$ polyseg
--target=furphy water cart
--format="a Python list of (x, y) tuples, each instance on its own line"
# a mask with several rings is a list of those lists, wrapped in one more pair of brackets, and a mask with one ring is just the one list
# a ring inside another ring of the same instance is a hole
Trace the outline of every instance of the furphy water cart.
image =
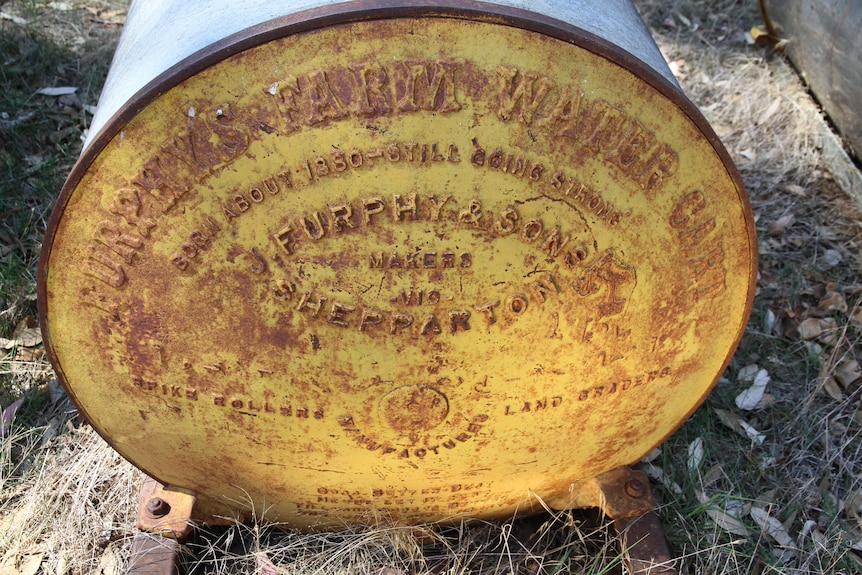
[(716, 136), (676, 83), (630, 2), (410, 1), (192, 3), (150, 0), (133, 4), (85, 149), (60, 195), (48, 229), (39, 268), (39, 300), (45, 340), (58, 376), (83, 414), (115, 449), (151, 477), (141, 496), (140, 525), (146, 530), (182, 538), (191, 522), (250, 516), (252, 508), (295, 527), (318, 529), (373, 522), (417, 523), (504, 517), (525, 509), (599, 507), (618, 523), (633, 572), (672, 572), (645, 475), (629, 467), (685, 422), (723, 372), (745, 328), (756, 280), (756, 244), (750, 208), (739, 177)]

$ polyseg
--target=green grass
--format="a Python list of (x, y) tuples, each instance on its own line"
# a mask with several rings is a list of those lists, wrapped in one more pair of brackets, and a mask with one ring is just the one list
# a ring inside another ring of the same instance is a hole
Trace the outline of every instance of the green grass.
[[(55, 109), (50, 98), (35, 94), (40, 87), (72, 84), (76, 79), (69, 69), (67, 52), (47, 39), (23, 27), (4, 22), (0, 31), (0, 65), (0, 110), (4, 115), (0, 123), (0, 238), (3, 246), (0, 259), (0, 279), (3, 315), (0, 321), (0, 332), (7, 336), (21, 318), (35, 314), (35, 265), (48, 213), (72, 158), (74, 142), (64, 141), (52, 142), (50, 136), (72, 124)], [(70, 139), (80, 136), (78, 132), (70, 135)]]
[[(36, 267), (42, 239), (54, 201), (68, 172), (81, 150), (81, 137), (91, 117), (88, 107), (94, 106), (110, 60), (111, 43), (106, 43), (102, 34), (75, 38), (74, 33), (78, 21), (85, 17), (82, 9), (68, 11), (64, 16), (76, 18), (63, 27), (52, 26), (56, 21), (39, 18), (47, 14), (44, 7), (34, 2), (24, 3), (3, 3), (3, 11), (24, 19), (27, 23), (0, 17), (0, 169), (0, 337), (9, 339), (20, 321), (37, 318), (36, 295)], [(31, 387), (27, 380), (35, 370), (16, 361), (14, 351), (0, 366), (0, 405), (4, 405)], [(51, 96), (39, 94), (39, 89), (66, 86), (78, 88), (73, 95)]]

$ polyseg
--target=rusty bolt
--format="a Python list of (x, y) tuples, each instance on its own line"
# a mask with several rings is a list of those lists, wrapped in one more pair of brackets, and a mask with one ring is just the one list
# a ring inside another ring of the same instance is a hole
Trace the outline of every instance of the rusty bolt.
[(154, 518), (162, 517), (171, 512), (171, 505), (163, 499), (158, 497), (154, 497), (147, 502), (146, 509), (147, 513)]
[(632, 479), (627, 481), (625, 485), (625, 491), (627, 495), (633, 498), (638, 499), (643, 498), (646, 494), (646, 487), (640, 480), (636, 479)]

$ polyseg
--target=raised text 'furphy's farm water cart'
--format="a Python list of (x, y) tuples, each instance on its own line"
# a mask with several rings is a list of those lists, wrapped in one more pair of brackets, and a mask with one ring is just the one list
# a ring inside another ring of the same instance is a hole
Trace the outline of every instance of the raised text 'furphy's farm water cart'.
[[(633, 572), (672, 572), (645, 475), (629, 467), (674, 431), (699, 405), (730, 360), (750, 312), (756, 273), (754, 227), (746, 195), (725, 150), (696, 108), (684, 97), (630, 1), (573, 2), (362, 0), (340, 3), (307, 0), (285, 7), (255, 0), (220, 6), (167, 0), (133, 4), (85, 149), (63, 189), (46, 236), (39, 270), (42, 325), (57, 375), (88, 420), (115, 449), (154, 479), (142, 492), (139, 524), (147, 531), (181, 538), (194, 524), (266, 510), (266, 518), (301, 528), (318, 529), (375, 522), (419, 523), (505, 517), (526, 509), (599, 507), (618, 524)], [(134, 569), (161, 567), (153, 550)]]

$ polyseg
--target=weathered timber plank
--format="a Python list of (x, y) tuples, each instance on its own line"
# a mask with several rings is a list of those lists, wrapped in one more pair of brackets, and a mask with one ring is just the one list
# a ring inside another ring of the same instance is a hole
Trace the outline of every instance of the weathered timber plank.
[(759, 0), (762, 15), (771, 34), (787, 41), (785, 51), (836, 126), (856, 159), (862, 158), (862, 0)]

